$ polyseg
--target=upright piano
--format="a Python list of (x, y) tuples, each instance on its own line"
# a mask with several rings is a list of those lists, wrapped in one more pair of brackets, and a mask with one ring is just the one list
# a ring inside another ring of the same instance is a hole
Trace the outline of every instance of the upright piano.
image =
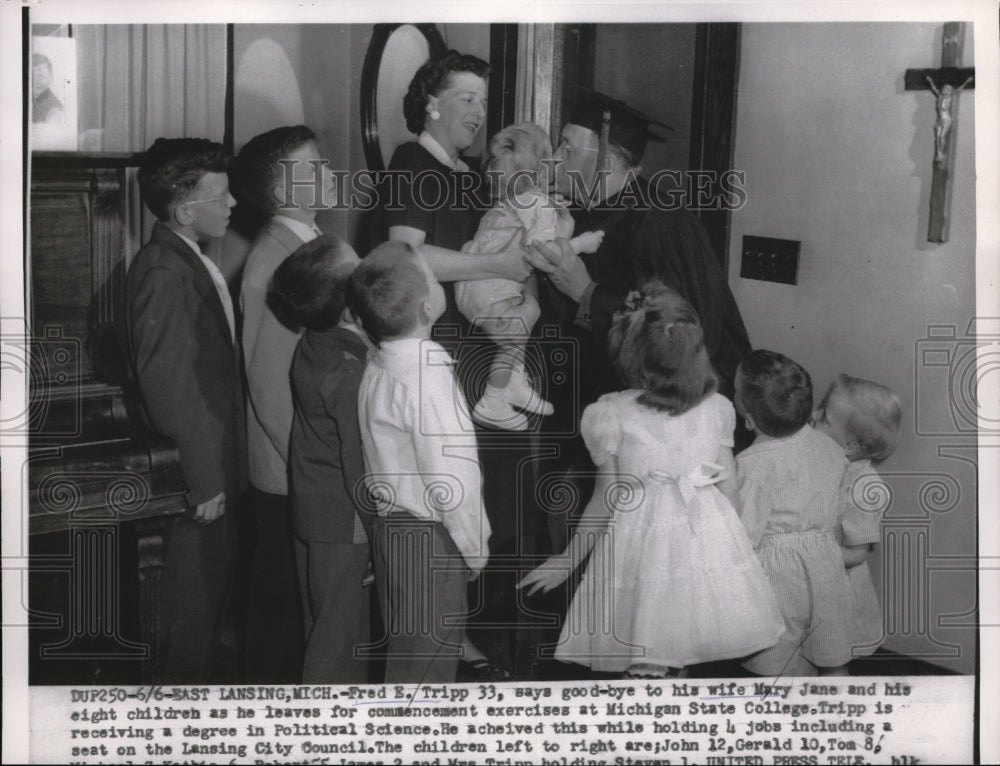
[(144, 429), (134, 416), (120, 330), (126, 261), (127, 178), (137, 163), (132, 155), (53, 153), (34, 153), (30, 186), (30, 224), (26, 263), (27, 297), (24, 368), (29, 372), (28, 404), (22, 426), (27, 436), (29, 684), (149, 683), (157, 680), (156, 611), (158, 576), (162, 561), (161, 523), (167, 515), (184, 511), (184, 486), (176, 447), (167, 439)]

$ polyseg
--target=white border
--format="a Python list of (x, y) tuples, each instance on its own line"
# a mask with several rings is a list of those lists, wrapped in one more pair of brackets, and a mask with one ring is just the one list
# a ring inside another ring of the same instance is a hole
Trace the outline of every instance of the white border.
[[(383, 19), (514, 22), (588, 21), (600, 22), (653, 21), (934, 21), (965, 20), (975, 23), (976, 108), (977, 230), (977, 316), (1000, 316), (1000, 156), (995, 148), (1000, 144), (1000, 43), (997, 0), (949, 2), (809, 2), (788, 3), (714, 2), (668, 4), (663, 2), (594, 3), (592, 2), (507, 2), (489, 18), (469, 2), (379, 3), (378, 14)], [(0, 74), (0, 226), (6, 246), (0, 259), (0, 317), (23, 316), (23, 237), (21, 113), (21, 7), (30, 7), (32, 23), (141, 23), (174, 22), (223, 23), (238, 19), (240, 23), (376, 22), (370, 2), (335, 0), (293, 3), (276, 0), (245, 0), (211, 3), (200, 0), (170, 0), (153, 7), (128, 0), (38, 0), (22, 3), (7, 0), (0, 8), (0, 50), (5, 51)], [(985, 763), (1000, 763), (1000, 698), (996, 691), (1000, 677), (1000, 655), (996, 650), (1000, 612), (995, 571), (1000, 568), (1000, 528), (992, 512), (1000, 495), (1000, 474), (996, 451), (980, 447), (979, 464), (980, 552), (984, 567), (995, 570), (992, 578), (980, 572), (980, 608), (983, 627), (979, 654), (981, 699), (981, 760)], [(25, 693), (27, 668), (23, 631), (3, 628), (3, 762), (26, 761), (29, 725)], [(4, 569), (3, 595), (4, 625), (22, 599), (5, 570), (18, 565), (22, 550), (20, 508), (23, 451), (4, 446), (2, 480), (4, 515), (3, 555)], [(4, 413), (22, 412), (26, 397), (24, 380), (6, 369), (0, 380), (0, 404)], [(986, 402), (1000, 399), (995, 374), (979, 396)]]

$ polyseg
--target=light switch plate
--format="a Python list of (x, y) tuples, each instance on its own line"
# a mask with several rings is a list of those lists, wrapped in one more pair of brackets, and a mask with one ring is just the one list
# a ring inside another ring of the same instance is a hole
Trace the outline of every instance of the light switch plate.
[(801, 241), (755, 236), (743, 236), (740, 277), (787, 284), (797, 284), (797, 273)]

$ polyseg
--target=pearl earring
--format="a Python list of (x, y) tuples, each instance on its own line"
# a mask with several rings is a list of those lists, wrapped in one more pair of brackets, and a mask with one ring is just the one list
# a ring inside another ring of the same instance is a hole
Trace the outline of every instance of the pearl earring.
[(432, 120), (437, 120), (441, 117), (439, 112), (436, 108), (432, 108), (432, 110), (429, 115)]

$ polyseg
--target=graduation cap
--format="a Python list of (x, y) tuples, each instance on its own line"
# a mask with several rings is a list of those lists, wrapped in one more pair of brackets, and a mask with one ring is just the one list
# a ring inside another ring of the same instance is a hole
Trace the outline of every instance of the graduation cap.
[(601, 150), (603, 155), (608, 143), (616, 144), (628, 150), (637, 163), (643, 156), (648, 140), (659, 142), (666, 140), (649, 129), (654, 126), (673, 131), (672, 127), (635, 109), (624, 102), (588, 88), (577, 86), (578, 98), (567, 122), (590, 129), (601, 138)]

